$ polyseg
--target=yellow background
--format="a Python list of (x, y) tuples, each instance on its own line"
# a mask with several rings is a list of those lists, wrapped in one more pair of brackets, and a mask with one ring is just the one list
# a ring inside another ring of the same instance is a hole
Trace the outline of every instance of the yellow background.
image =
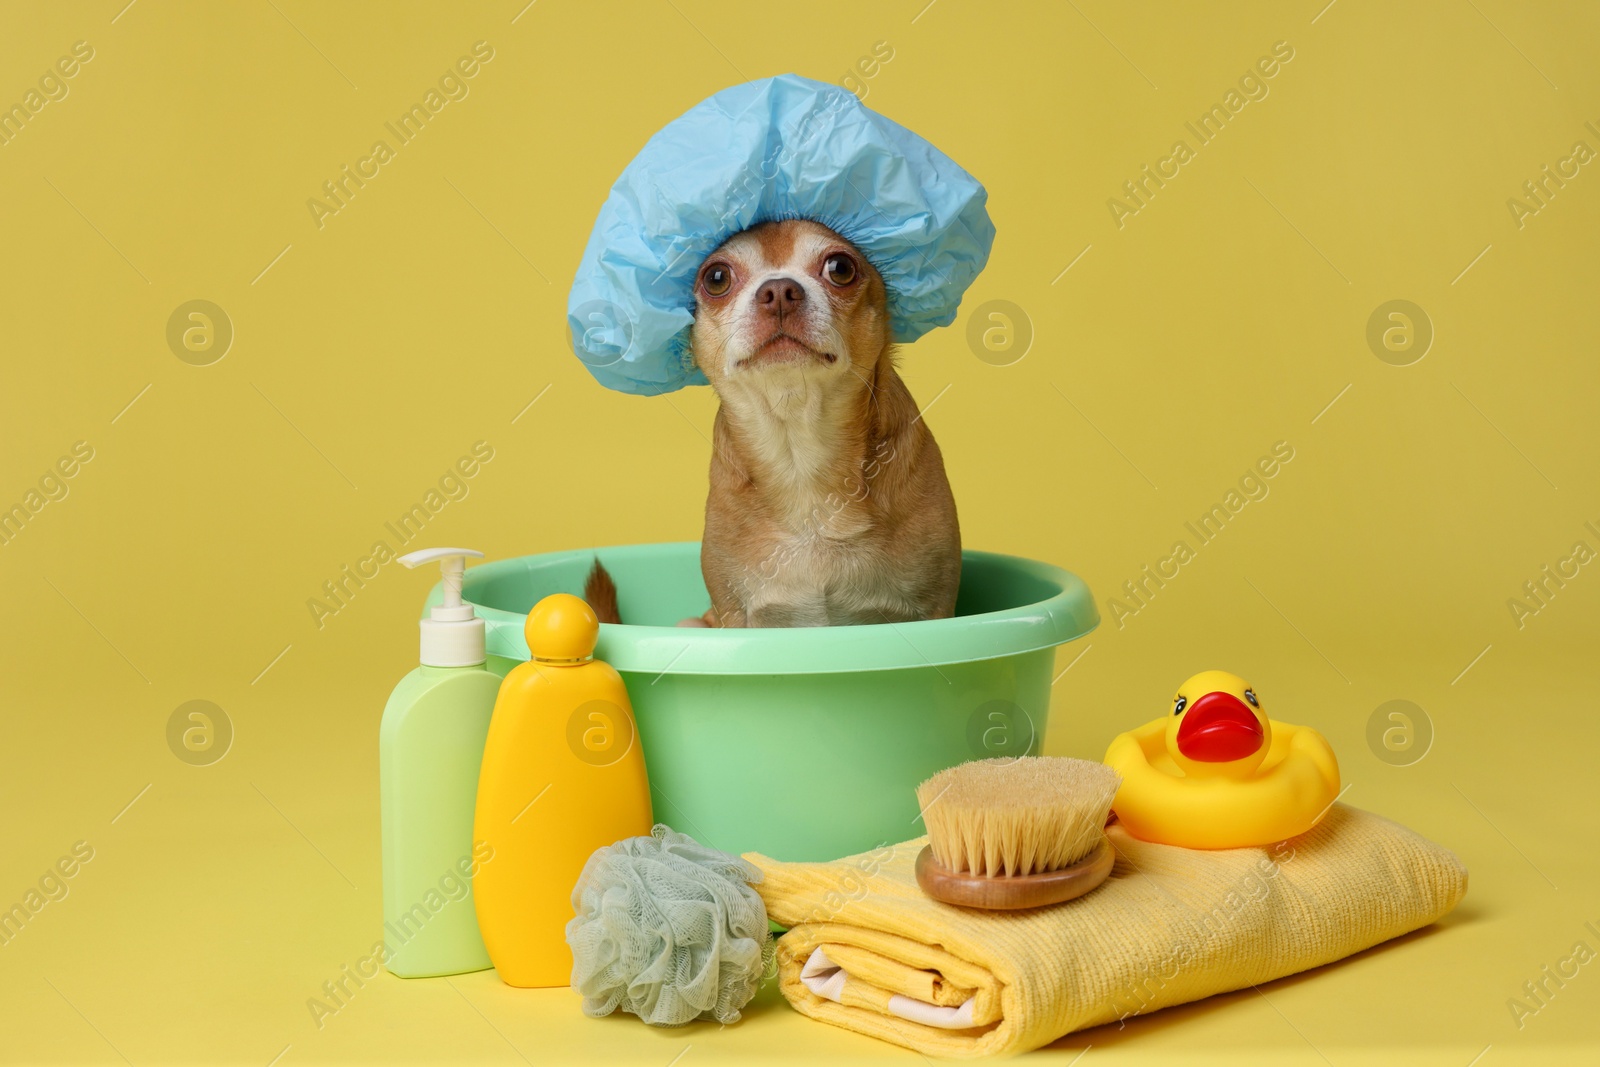
[[(787, 70), (838, 82), (883, 41), (894, 53), (865, 83), (869, 104), (933, 141), (987, 184), (999, 238), (956, 323), (903, 352), (904, 371), (944, 449), (968, 546), (1038, 557), (1078, 571), (1105, 603), (1281, 439), (1296, 451), (1269, 487), (1137, 614), (1062, 650), (1047, 751), (1097, 757), (1113, 733), (1162, 713), (1179, 680), (1213, 665), (1246, 674), (1281, 717), (1318, 726), (1340, 752), (1350, 803), (1386, 814), (1457, 850), (1473, 873), (1467, 901), (1438, 927), (1317, 973), (1063, 1040), (1037, 1059), (1098, 1062), (1484, 1063), (1585, 1061), (1595, 1053), (1600, 964), (1589, 964), (1519, 1029), (1505, 1003), (1599, 924), (1596, 766), (1600, 565), (1590, 563), (1519, 629), (1506, 601), (1600, 526), (1595, 283), (1600, 164), (1590, 163), (1520, 229), (1505, 202), (1582, 140), (1600, 150), (1600, 12), (1591, 5), (1473, 2), (1185, 5), (897, 3), (356, 4), (99, 2), (0, 7), (0, 103), (18, 100), (80, 39), (95, 55), (0, 153), (1, 503), (19, 502), (78, 440), (95, 455), (0, 553), (4, 605), (1, 905), (10, 906), (79, 839), (96, 854), (0, 955), (1, 1060), (24, 1062), (546, 1061), (590, 1055), (649, 1064), (913, 1060), (912, 1054), (804, 1020), (766, 991), (739, 1026), (653, 1033), (632, 1019), (584, 1020), (568, 991), (513, 992), (487, 972), (446, 982), (372, 982), (319, 1031), (305, 1003), (378, 937), (377, 728), (384, 697), (414, 660), (416, 610), (432, 578), (389, 566), (319, 630), (305, 604), (480, 439), (495, 456), (427, 528), (426, 542), (474, 545), (496, 558), (569, 547), (698, 537), (714, 398), (703, 388), (652, 400), (605, 392), (564, 344), (565, 288), (607, 187), (651, 132), (720, 87)], [(412, 143), (319, 230), (305, 204), (481, 39), (495, 56)], [(1295, 55), (1209, 145), (1119, 230), (1106, 204), (1281, 40)], [(216, 701), (237, 732), (222, 762), (189, 767), (167, 750), (167, 718), (188, 699)], [(1421, 362), (1392, 367), (1367, 348), (1368, 315), (1394, 298), (1422, 306), (1437, 335)], [(1391, 698), (1420, 705), (1436, 735), (1420, 763), (1392, 767), (1367, 747), (1367, 718)], [(1022, 307), (1036, 336), (1025, 358), (1006, 367), (979, 360), (965, 338), (972, 309), (993, 299)], [(220, 362), (192, 367), (167, 347), (168, 316), (194, 298), (221, 305), (236, 334)]]

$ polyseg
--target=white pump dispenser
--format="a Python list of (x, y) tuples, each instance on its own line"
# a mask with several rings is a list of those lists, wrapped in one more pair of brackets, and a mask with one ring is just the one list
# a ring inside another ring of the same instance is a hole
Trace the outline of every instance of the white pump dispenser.
[(472, 606), (462, 602), (461, 590), (466, 557), (483, 558), (484, 552), (461, 548), (435, 548), (416, 551), (399, 557), (399, 562), (410, 569), (436, 560), (441, 564), (444, 601), (431, 609), (430, 617), (420, 621), (421, 639), (420, 643), (421, 661), (424, 666), (441, 667), (477, 666), (486, 663), (485, 622), (476, 616)]

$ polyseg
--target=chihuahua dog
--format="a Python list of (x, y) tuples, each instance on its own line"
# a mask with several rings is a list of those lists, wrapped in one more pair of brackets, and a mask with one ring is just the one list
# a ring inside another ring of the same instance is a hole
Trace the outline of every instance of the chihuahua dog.
[[(834, 231), (813, 221), (789, 220), (759, 224), (732, 237), (706, 259), (696, 274), (692, 356), (718, 394), (701, 564), (713, 606), (704, 616), (679, 625), (767, 627), (867, 624), (951, 617), (954, 611), (961, 560), (956, 508), (938, 447), (894, 365), (885, 283), (862, 254)], [(619, 622), (614, 585), (597, 562), (584, 591), (602, 621)]]

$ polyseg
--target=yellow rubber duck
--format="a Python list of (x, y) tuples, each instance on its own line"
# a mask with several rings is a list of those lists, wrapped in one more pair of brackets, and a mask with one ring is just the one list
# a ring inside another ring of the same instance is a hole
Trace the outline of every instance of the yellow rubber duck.
[(1331, 747), (1316, 730), (1269, 719), (1255, 690), (1239, 676), (1223, 671), (1205, 671), (1190, 678), (1175, 692), (1171, 714), (1114, 738), (1103, 761), (1123, 777), (1112, 807), (1123, 827), (1135, 838), (1201, 850), (1267, 845), (1306, 832), (1324, 816), (1340, 793), (1339, 767)]

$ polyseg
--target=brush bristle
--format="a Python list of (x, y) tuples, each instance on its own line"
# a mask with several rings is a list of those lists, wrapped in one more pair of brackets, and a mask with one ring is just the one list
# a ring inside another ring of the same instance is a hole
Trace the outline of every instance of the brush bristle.
[(1105, 764), (1063, 757), (1025, 757), (1016, 759), (999, 758), (964, 763), (940, 772), (919, 786), (917, 792), (934, 857), (948, 870), (986, 876), (1013, 876), (1047, 872), (1066, 867), (1086, 857), (1101, 840), (1105, 822), (1121, 778)]

